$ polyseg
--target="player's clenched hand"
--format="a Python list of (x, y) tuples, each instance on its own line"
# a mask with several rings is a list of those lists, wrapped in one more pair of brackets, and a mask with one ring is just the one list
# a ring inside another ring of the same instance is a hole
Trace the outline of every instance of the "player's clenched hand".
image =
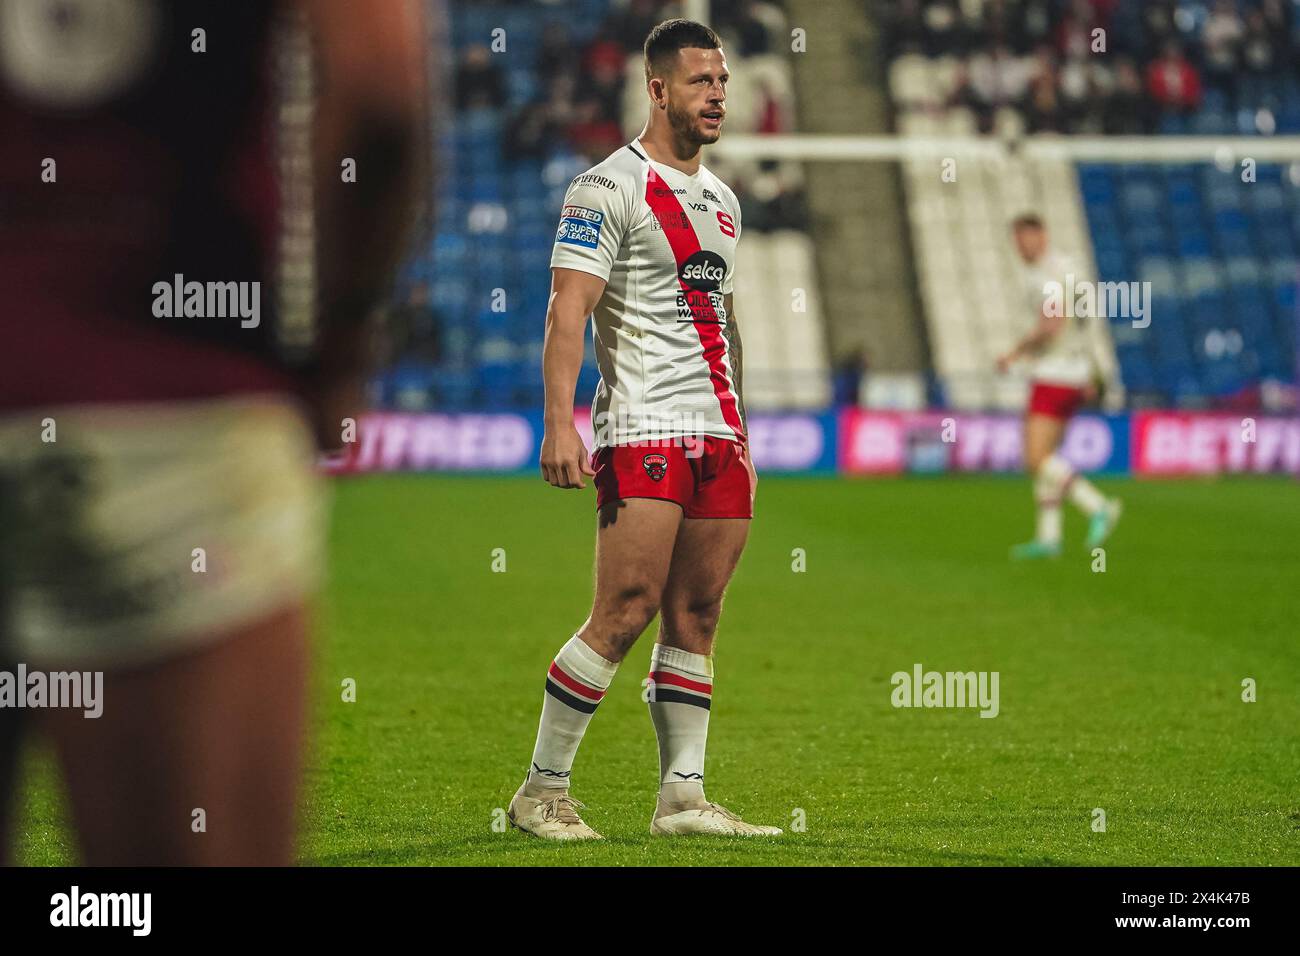
[(594, 476), (587, 450), (576, 428), (571, 424), (566, 428), (547, 428), (544, 433), (540, 458), (541, 471), (545, 480), (558, 488), (585, 488), (583, 475)]

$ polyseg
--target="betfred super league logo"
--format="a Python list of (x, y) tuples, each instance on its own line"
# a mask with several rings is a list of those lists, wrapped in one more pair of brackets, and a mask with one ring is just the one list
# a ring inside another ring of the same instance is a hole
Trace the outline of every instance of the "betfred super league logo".
[(661, 454), (650, 454), (643, 457), (643, 466), (646, 472), (651, 479), (656, 482), (661, 481), (666, 474), (667, 466), (667, 458)]

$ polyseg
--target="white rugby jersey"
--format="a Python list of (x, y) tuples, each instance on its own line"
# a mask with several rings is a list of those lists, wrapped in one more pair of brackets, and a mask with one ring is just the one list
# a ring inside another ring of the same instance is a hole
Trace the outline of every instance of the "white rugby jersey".
[(594, 348), (601, 377), (591, 409), (597, 446), (623, 444), (640, 440), (698, 435), (743, 440), (743, 426), (723, 329), (727, 318), (722, 297), (732, 292), (741, 217), (736, 195), (702, 165), (693, 176), (649, 159), (639, 141), (634, 141), (575, 179), (567, 190), (550, 266), (579, 270), (608, 280), (593, 313)]
[[(1088, 281), (1088, 277), (1078, 271), (1074, 262), (1066, 256), (1049, 251), (1024, 269), (1024, 292), (1035, 324), (1041, 317), (1046, 303), (1052, 300), (1065, 319), (1062, 329), (1035, 355), (1030, 374), (1034, 381), (1079, 388), (1089, 384), (1094, 369), (1092, 324), (1101, 320), (1075, 315), (1075, 287)], [(1053, 292), (1048, 290), (1048, 283), (1054, 283)]]

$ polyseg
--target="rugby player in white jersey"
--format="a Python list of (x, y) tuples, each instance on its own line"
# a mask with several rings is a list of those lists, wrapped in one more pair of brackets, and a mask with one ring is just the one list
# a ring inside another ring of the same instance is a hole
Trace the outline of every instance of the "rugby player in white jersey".
[[(718, 140), (724, 119), (728, 69), (717, 35), (700, 23), (676, 18), (655, 26), (643, 46), (650, 117), (640, 136), (573, 181), (566, 195), (551, 262), (553, 277), (544, 345), (545, 429), (540, 461), (543, 478), (558, 488), (582, 489), (594, 477), (598, 510), (595, 594), (590, 616), (554, 658), (547, 674), (540, 725), (526, 779), (510, 803), (509, 818), (518, 829), (549, 839), (599, 839), (577, 812), (581, 805), (569, 793), (571, 771), (580, 741), (618, 666), (657, 613), (661, 621), (650, 661), (648, 704), (659, 747), (660, 783), (651, 825), (652, 834), (776, 835), (780, 828), (752, 825), (704, 796), (704, 760), (713, 682), (712, 653), (723, 593), (745, 546), (757, 477), (750, 461), (741, 392), (741, 346), (731, 301), (741, 214), (735, 194), (701, 164), (700, 148)], [(592, 316), (600, 379), (592, 409), (596, 448), (590, 457), (574, 424), (574, 397), (588, 316)]]
[(1024, 291), (1036, 320), (1032, 331), (997, 363), (1003, 373), (1021, 359), (1032, 359), (1032, 383), (1025, 423), (1024, 465), (1033, 478), (1037, 515), (1035, 539), (1012, 548), (1014, 559), (1033, 559), (1060, 555), (1062, 534), (1061, 502), (1066, 496), (1088, 517), (1087, 549), (1098, 547), (1110, 536), (1121, 514), (1120, 500), (1107, 498), (1058, 453), (1069, 419), (1082, 404), (1097, 397), (1096, 381), (1101, 380), (1109, 393), (1120, 388), (1105, 317), (1075, 316), (1072, 309), (1062, 308), (1062, 295), (1053, 296), (1049, 290), (1068, 291), (1077, 272), (1069, 259), (1050, 250), (1045, 225), (1036, 215), (1022, 215), (1013, 222), (1013, 235), (1017, 251), (1024, 263)]

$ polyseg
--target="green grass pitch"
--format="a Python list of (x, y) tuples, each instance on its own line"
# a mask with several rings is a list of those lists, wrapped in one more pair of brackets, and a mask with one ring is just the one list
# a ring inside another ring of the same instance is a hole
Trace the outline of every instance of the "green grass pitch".
[[(595, 717), (574, 769), (574, 792), (606, 842), (555, 846), (492, 825), (522, 778), (533, 743), (547, 664), (589, 610), (594, 524), (591, 492), (559, 492), (532, 478), (394, 476), (337, 483), (330, 577), (316, 668), (316, 734), (304, 802), (303, 861), (319, 865), (823, 864), (1300, 865), (1300, 514), (1295, 483), (1279, 479), (1170, 482), (1098, 481), (1127, 504), (1100, 574), (1082, 547), (1082, 520), (1068, 517), (1066, 557), (1045, 565), (1012, 565), (1006, 547), (1029, 535), (1032, 519), (1028, 483), (1008, 478), (885, 480), (762, 479), (750, 544), (728, 594), (719, 633), (707, 773), (710, 796), (755, 821), (789, 826), (801, 810), (807, 828), (772, 841), (654, 839), (647, 834), (656, 783), (656, 748), (641, 692), (653, 632), (635, 647)], [(1000, 672), (1000, 715), (982, 720), (974, 710), (894, 709), (889, 675), (920, 662), (926, 669)], [(29, 864), (72, 862), (76, 855), (47, 754), (33, 751), (17, 856)], [(1257, 702), (1242, 702), (1244, 678), (1257, 681)], [(341, 700), (343, 679), (356, 680), (356, 703)], [(806, 572), (791, 570), (796, 547), (806, 553)], [(1105, 810), (1106, 832), (1093, 831), (1094, 808)], [(494, 548), (504, 551), (505, 573), (493, 572)]]

